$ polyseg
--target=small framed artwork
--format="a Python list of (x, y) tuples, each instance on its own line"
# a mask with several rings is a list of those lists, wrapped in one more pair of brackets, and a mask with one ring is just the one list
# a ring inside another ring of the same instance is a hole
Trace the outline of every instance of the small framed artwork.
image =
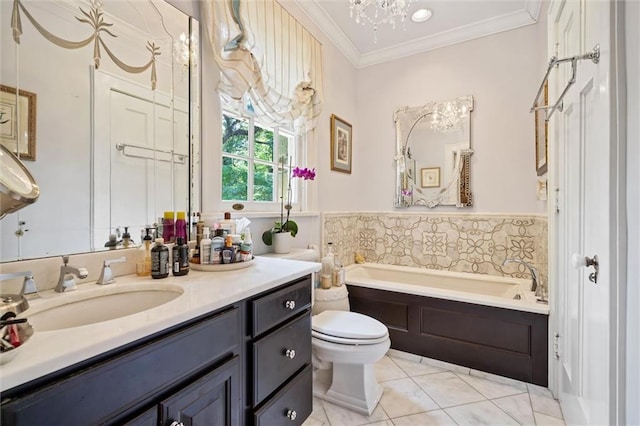
[[(540, 109), (536, 109), (535, 114), (535, 138), (536, 160), (536, 166), (537, 176), (543, 176), (547, 171), (548, 132), (548, 124), (546, 120), (546, 108), (542, 108)], [(544, 88), (543, 100), (534, 106), (536, 107), (544, 107), (548, 106), (548, 82), (546, 82)]]
[(36, 139), (36, 94), (23, 90), (19, 90), (16, 97), (16, 89), (5, 85), (0, 85), (0, 143), (8, 149), (18, 155), (20, 159), (35, 161)]
[(440, 167), (433, 167), (429, 168), (421, 168), (421, 188), (436, 188), (440, 187)]
[(352, 127), (349, 123), (338, 117), (332, 114), (331, 119), (331, 169), (336, 171), (350, 174), (352, 169), (352, 139), (353, 141)]

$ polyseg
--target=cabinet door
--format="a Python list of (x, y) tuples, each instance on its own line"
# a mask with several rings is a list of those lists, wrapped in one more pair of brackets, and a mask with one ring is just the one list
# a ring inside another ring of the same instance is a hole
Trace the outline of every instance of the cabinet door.
[(160, 403), (161, 421), (161, 426), (169, 426), (175, 423), (194, 426), (234, 426), (240, 423), (241, 395), (241, 377), (239, 357), (237, 355), (227, 362), (164, 401)]

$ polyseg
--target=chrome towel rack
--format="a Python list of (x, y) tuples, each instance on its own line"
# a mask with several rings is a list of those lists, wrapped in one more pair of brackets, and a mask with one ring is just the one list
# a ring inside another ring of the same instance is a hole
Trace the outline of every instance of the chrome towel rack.
[[(148, 147), (134, 145), (130, 144), (123, 143), (119, 143), (115, 145), (116, 150), (120, 151), (124, 155), (129, 157), (147, 159), (165, 162), (172, 162), (171, 158), (174, 157), (173, 163), (174, 162), (181, 164), (185, 164), (186, 155), (177, 153), (173, 151), (156, 149)], [(148, 151), (161, 154), (166, 154), (169, 158), (154, 158), (154, 156), (147, 156), (129, 153), (125, 151), (127, 148)]]
[[(590, 59), (593, 63), (598, 64), (600, 57), (600, 48), (598, 43), (590, 52), (581, 55), (578, 55), (567, 58), (559, 59), (554, 55), (550, 60), (548, 68), (534, 100), (530, 112), (534, 112), (541, 109), (546, 109), (546, 116), (545, 121), (548, 121), (556, 110), (563, 111), (563, 99), (569, 89), (576, 81), (577, 67), (578, 60), (583, 60)], [(561, 93), (557, 101), (550, 107), (549, 105), (537, 106), (538, 101), (552, 69), (560, 64), (566, 62), (571, 62), (572, 66), (572, 76)]]

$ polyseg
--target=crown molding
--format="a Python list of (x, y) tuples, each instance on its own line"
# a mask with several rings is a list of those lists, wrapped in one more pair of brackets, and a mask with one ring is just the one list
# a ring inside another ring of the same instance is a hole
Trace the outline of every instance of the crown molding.
[(363, 68), (456, 44), (537, 23), (541, 9), (541, 0), (527, 0), (524, 8), (519, 11), (507, 14), (453, 29), (448, 31), (370, 52), (365, 54), (360, 53), (356, 47), (340, 28), (318, 3), (319, 0), (295, 0), (300, 7), (351, 63), (355, 68)]
[(482, 21), (430, 36), (418, 39), (361, 55), (358, 63), (354, 64), (358, 69), (402, 58), (416, 54), (495, 34), (529, 25), (536, 23), (528, 10), (523, 10)]
[(317, 0), (294, 0), (303, 12), (309, 17), (352, 64), (357, 67), (360, 60), (361, 54), (355, 46), (342, 30), (328, 14), (319, 5)]

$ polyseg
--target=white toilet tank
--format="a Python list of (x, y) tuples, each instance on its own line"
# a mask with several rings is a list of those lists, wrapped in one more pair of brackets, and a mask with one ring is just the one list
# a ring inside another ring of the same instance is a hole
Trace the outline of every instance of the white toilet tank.
[[(312, 315), (315, 315), (326, 310), (346, 311), (350, 310), (347, 287), (343, 285), (339, 287), (332, 287), (329, 289), (323, 289), (316, 286), (318, 281), (314, 278), (313, 287)], [(288, 254), (281, 254), (269, 253), (261, 256), (272, 257), (294, 260), (318, 262), (320, 259), (320, 255), (317, 249), (292, 249)]]

